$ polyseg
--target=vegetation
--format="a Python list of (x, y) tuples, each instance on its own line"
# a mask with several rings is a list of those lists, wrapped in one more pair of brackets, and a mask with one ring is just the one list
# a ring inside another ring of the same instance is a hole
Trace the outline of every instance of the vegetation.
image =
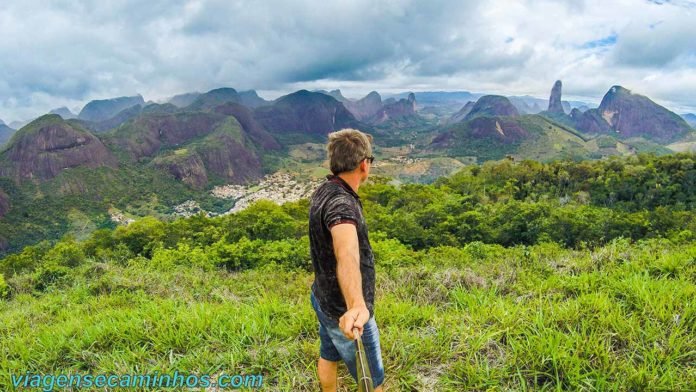
[[(696, 171), (693, 153), (576, 163), (500, 162), (471, 167), (428, 185), (391, 186), (384, 177), (360, 188), (377, 266), (377, 318), (380, 325), (387, 389), (452, 391), (496, 389), (529, 390), (693, 390), (696, 384), (693, 366), (696, 360), (696, 252), (694, 215)], [(236, 214), (210, 218), (200, 215), (167, 223), (149, 216), (124, 227), (98, 229), (82, 242), (68, 235), (55, 244), (46, 240), (0, 260), (0, 388), (10, 389), (10, 374), (37, 372), (127, 373), (132, 372), (262, 373), (267, 390), (308, 391), (317, 389), (315, 370), (319, 341), (316, 321), (308, 297), (312, 276), (307, 229), (308, 199), (279, 206), (263, 200)], [(355, 386), (344, 367), (340, 369), (344, 391)]]

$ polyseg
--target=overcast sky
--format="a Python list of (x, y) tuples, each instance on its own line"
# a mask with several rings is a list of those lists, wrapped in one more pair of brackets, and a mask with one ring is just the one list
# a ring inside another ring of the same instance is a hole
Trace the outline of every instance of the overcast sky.
[(357, 0), (337, 1), (132, 0), (70, 1), (7, 0), (0, 2), (0, 118), (7, 122), (32, 118), (60, 105), (77, 111), (89, 100), (141, 93), (147, 100), (160, 100), (177, 93), (203, 91), (222, 86), (257, 90), (267, 99), (302, 88), (341, 88), (348, 97), (359, 97), (374, 89), (381, 92), (455, 90), (546, 97), (556, 78), (564, 82), (564, 97), (599, 101), (608, 88), (617, 83), (680, 112), (696, 110), (696, 1), (589, 0), (585, 1), (394, 1)]

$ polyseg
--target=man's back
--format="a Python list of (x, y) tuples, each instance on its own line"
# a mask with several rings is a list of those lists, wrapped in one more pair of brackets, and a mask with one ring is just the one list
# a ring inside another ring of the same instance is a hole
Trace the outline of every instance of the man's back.
[(312, 289), (322, 309), (330, 317), (337, 320), (347, 311), (346, 304), (340, 289), (336, 273), (336, 261), (330, 228), (334, 225), (341, 223), (350, 223), (356, 226), (360, 251), (360, 270), (362, 278), (362, 288), (365, 301), (371, 316), (373, 317), (375, 284), (374, 258), (369, 241), (367, 226), (362, 211), (362, 205), (359, 197), (343, 179), (334, 175), (327, 175), (327, 180), (319, 186), (311, 196), (309, 215), (309, 236), (312, 261), (315, 274), (315, 279)]

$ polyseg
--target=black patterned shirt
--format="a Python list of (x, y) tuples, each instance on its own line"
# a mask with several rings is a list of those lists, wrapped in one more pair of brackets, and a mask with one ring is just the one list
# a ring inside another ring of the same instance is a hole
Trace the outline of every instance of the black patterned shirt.
[(329, 173), (324, 182), (318, 186), (311, 196), (309, 212), (309, 233), (310, 249), (315, 278), (312, 289), (322, 311), (327, 315), (337, 321), (348, 310), (339, 285), (336, 273), (336, 260), (330, 228), (339, 223), (350, 223), (356, 226), (358, 236), (363, 297), (372, 318), (374, 314), (375, 274), (374, 265), (374, 258), (368, 235), (368, 229), (363, 215), (361, 199), (353, 190), (347, 182), (338, 176)]

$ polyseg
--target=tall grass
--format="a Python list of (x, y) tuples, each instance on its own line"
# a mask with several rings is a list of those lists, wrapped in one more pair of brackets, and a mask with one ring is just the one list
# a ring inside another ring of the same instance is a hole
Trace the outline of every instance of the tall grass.
[[(696, 243), (675, 243), (662, 239), (631, 241), (620, 239), (590, 251), (569, 250), (550, 243), (512, 247), (472, 243), (460, 248), (441, 246), (413, 252), (393, 239), (378, 239), (374, 246), (378, 250), (376, 316), (381, 332), (387, 391), (527, 390), (645, 390), (696, 390)], [(4, 277), (8, 288), (0, 305), (0, 390), (11, 390), (10, 374), (71, 372), (92, 373), (174, 372), (264, 374), (264, 391), (318, 391), (316, 370), (319, 348), (317, 321), (308, 299), (313, 273), (274, 262), (255, 269), (238, 272), (200, 267), (200, 262), (156, 263), (139, 255), (124, 261), (91, 259), (71, 269), (70, 273), (37, 290), (36, 274), (26, 273)], [(355, 390), (355, 384), (342, 364), (339, 369), (341, 391)]]

